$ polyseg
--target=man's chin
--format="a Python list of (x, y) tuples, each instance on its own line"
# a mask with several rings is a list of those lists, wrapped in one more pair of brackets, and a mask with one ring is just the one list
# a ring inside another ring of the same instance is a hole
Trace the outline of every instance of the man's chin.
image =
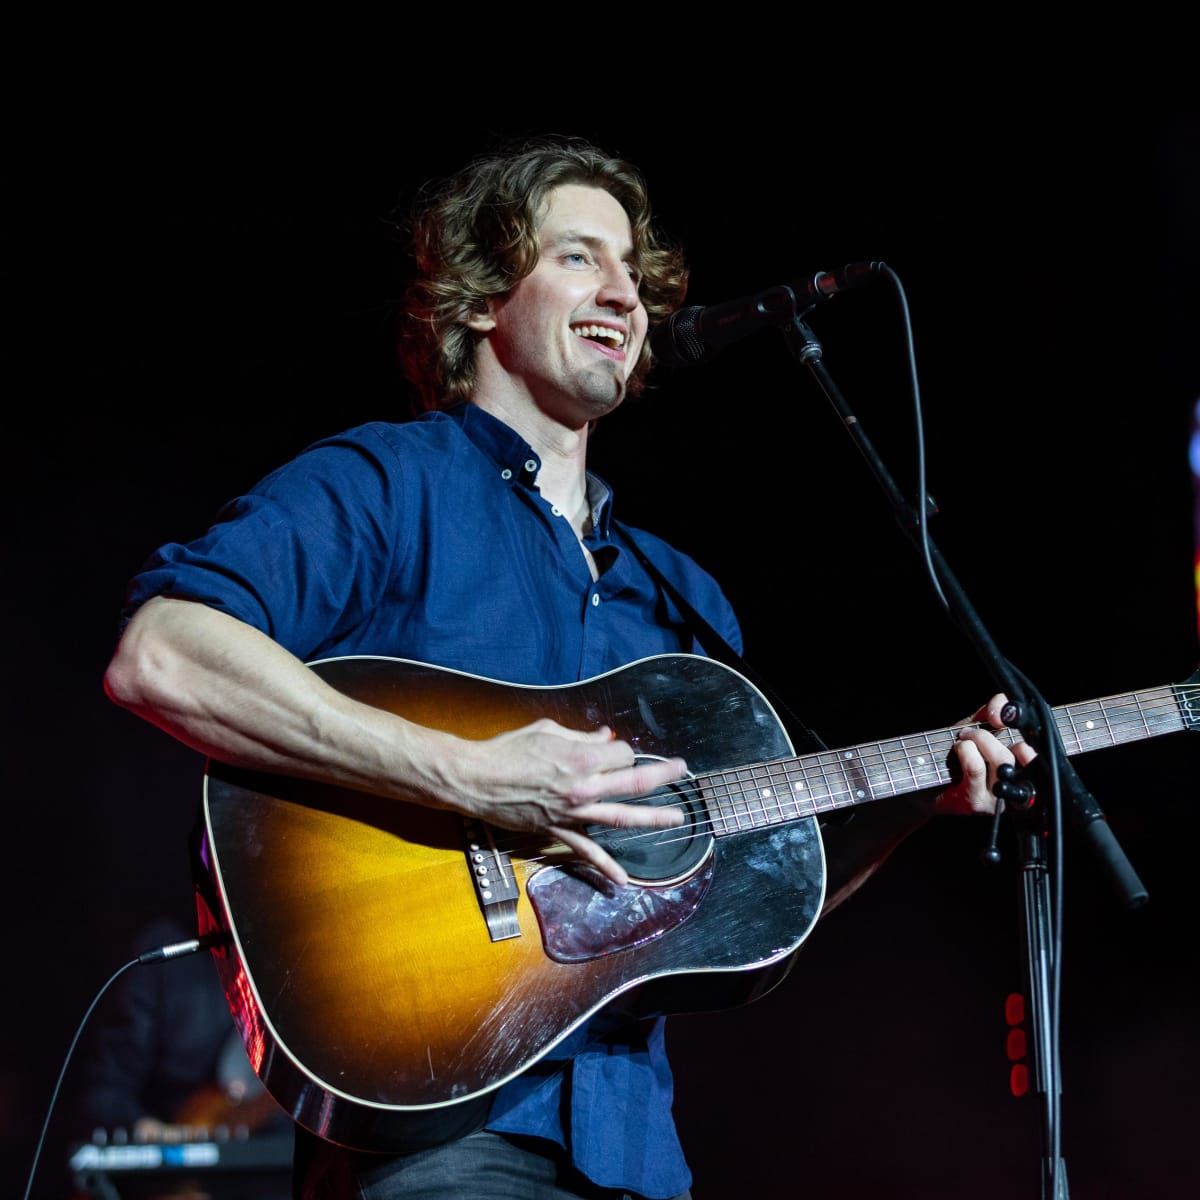
[(615, 394), (608, 397), (603, 401), (596, 401), (590, 407), (588, 418), (589, 424), (612, 413), (619, 408), (625, 397), (625, 390), (623, 386)]
[(590, 374), (576, 393), (574, 406), (578, 411), (582, 419), (582, 424), (588, 424), (616, 410), (625, 398), (627, 388), (624, 378), (610, 374), (598, 379), (595, 374)]
[(580, 372), (571, 379), (571, 389), (559, 388), (535, 402), (544, 413), (566, 428), (581, 430), (617, 409), (625, 398), (627, 387), (623, 374), (593, 371)]

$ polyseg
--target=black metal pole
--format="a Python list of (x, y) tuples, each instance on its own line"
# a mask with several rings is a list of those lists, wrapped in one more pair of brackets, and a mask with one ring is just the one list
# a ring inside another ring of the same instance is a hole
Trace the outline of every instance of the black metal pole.
[[(937, 580), (933, 581), (951, 616), (975, 648), (989, 674), (1013, 705), (1014, 723), (1042, 757), (1034, 761), (1052, 805), (1061, 806), (1060, 782), (1068, 759), (1055, 722), (1044, 719), (1050, 708), (1003, 656), (933, 540), (920, 528), (915, 507), (908, 503), (823, 362), (823, 347), (799, 314), (782, 333), (793, 356), (808, 367), (887, 497), (898, 525), (923, 556), (927, 552)], [(1040, 843), (1049, 840), (1050, 824), (1042, 821), (1045, 837), (1033, 837), (1036, 860), (1026, 866), (1024, 894), (1026, 941), (1031, 986), (1030, 1005), (1037, 1057), (1043, 1151), (1042, 1200), (1068, 1200), (1065, 1162), (1060, 1153), (1061, 1090), (1058, 1075), (1058, 1026), (1057, 982), (1060, 978), (1061, 938), (1056, 936), (1049, 870)], [(928, 512), (929, 497), (919, 498)], [(1054, 820), (1054, 827), (1061, 831), (1061, 819)]]

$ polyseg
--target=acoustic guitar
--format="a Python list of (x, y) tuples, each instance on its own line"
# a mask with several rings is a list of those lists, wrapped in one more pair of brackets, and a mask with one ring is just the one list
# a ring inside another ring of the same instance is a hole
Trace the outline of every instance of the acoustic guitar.
[[(816, 921), (824, 900), (824, 859), (817, 819), (827, 812), (947, 784), (956, 729), (950, 728), (796, 757), (776, 713), (750, 681), (712, 659), (666, 654), (561, 688), (518, 686), (395, 658), (336, 658), (311, 665), (327, 683), (360, 701), (466, 738), (487, 738), (545, 716), (574, 729), (608, 725), (643, 758), (683, 756), (692, 775), (635, 802), (679, 807), (685, 819), (680, 829), (590, 831), (629, 872), (630, 885), (618, 887), (540, 836), (488, 827), (460, 815), (209, 762), (198, 883), (201, 930), (225, 935), (216, 957), (229, 1003), (256, 1072), (282, 1106), (313, 1133), (355, 1148), (383, 1150), (404, 1146), (411, 1120), (477, 1101), (534, 1064), (603, 1007), (640, 1015), (742, 1004), (778, 984)], [(1200, 718), (1199, 672), (1186, 682), (1064, 706), (1054, 712), (1069, 754), (1194, 728)]]

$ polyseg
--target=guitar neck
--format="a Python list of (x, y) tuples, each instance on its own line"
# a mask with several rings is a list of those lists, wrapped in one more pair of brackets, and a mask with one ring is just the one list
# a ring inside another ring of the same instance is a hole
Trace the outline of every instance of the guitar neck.
[[(850, 747), (750, 765), (700, 776), (697, 780), (717, 836), (810, 817), (888, 797), (947, 786), (951, 782), (950, 757), (961, 727), (951, 727)], [(1200, 720), (1200, 673), (1187, 682), (1060, 706), (1053, 710), (1059, 732), (1069, 756), (1193, 728)], [(1005, 729), (994, 734), (1008, 746), (1024, 740), (1019, 732)]]

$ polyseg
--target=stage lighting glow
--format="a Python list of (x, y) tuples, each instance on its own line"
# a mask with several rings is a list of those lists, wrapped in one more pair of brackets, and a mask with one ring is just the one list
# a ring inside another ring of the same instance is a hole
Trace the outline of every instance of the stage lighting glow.
[(1193, 476), (1194, 514), (1194, 582), (1196, 599), (1197, 627), (1200, 632), (1200, 398), (1195, 403), (1193, 411), (1193, 428), (1189, 445), (1189, 459)]

